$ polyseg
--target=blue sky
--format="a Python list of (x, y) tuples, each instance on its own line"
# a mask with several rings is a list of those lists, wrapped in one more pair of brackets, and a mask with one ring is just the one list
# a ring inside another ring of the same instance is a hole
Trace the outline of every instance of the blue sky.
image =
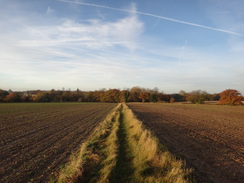
[(150, 88), (157, 87), (166, 93), (174, 93), (182, 90), (189, 91), (201, 89), (211, 93), (220, 92), (228, 88), (236, 89), (244, 95), (244, 0), (137, 0), (133, 1), (127, 0), (116, 1), (112, 0), (13, 0), (0, 0), (0, 88), (5, 89), (20, 90), (41, 89), (45, 90), (66, 88), (86, 90), (94, 90), (102, 88), (129, 88), (135, 86)]

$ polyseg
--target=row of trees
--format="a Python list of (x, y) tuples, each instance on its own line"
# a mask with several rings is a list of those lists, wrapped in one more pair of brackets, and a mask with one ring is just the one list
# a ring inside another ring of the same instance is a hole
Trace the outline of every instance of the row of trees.
[(77, 89), (76, 91), (64, 90), (59, 90), (43, 91), (39, 90), (35, 91), (19, 92), (14, 92), (10, 91), (0, 90), (0, 102), (108, 102), (112, 103), (127, 102), (170, 102), (189, 101), (193, 103), (197, 103), (201, 104), (205, 101), (213, 101), (211, 100), (220, 101), (219, 104), (240, 104), (243, 98), (238, 91), (234, 90), (226, 90), (221, 93), (217, 94), (210, 94), (204, 91), (200, 90), (193, 91), (189, 93), (182, 91), (176, 94), (167, 94), (160, 92), (157, 88), (151, 89), (147, 89), (139, 87), (134, 87), (130, 89), (121, 90), (117, 89), (110, 89), (108, 90), (104, 89), (93, 91), (88, 92)]
[(162, 92), (158, 92), (158, 89), (156, 88), (152, 90), (150, 89), (146, 89), (138, 87), (132, 87), (134, 88), (124, 90), (114, 89), (110, 89), (108, 90), (104, 89), (93, 91), (85, 92), (87, 91), (82, 91), (78, 89), (76, 91), (64, 90), (60, 90), (42, 91), (40, 90), (36, 91), (18, 92), (14, 92), (10, 91), (0, 90), (0, 102), (108, 102), (112, 103), (125, 102), (160, 102), (158, 101), (166, 102), (170, 102), (171, 96)]

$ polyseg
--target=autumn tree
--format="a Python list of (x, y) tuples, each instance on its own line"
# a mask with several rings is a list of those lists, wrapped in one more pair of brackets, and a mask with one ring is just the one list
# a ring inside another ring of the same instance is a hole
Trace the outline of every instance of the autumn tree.
[(146, 92), (141, 92), (139, 95), (139, 100), (140, 98), (142, 102), (148, 102), (150, 98), (150, 93), (145, 91)]
[(120, 96), (120, 90), (116, 89), (111, 89), (109, 90), (108, 90), (104, 93), (103, 102), (116, 103), (117, 103), (121, 100), (119, 98)]
[(106, 91), (103, 89), (99, 90), (96, 90), (93, 95), (93, 97), (96, 103), (97, 102), (102, 102), (103, 99)]
[(23, 94), (22, 94), (20, 99), (22, 103), (23, 102), (31, 102), (31, 96), (27, 93)]
[(224, 90), (223, 93), (222, 91), (220, 95), (219, 104), (224, 105), (237, 105), (242, 104), (242, 97), (240, 93), (236, 90), (232, 89), (226, 89), (228, 90)]
[(33, 96), (33, 98), (32, 98), (34, 102), (50, 102), (51, 101), (49, 93), (45, 91), (38, 91), (37, 95)]
[(141, 98), (140, 100), (139, 96), (142, 91), (143, 90), (139, 87), (137, 86), (132, 88), (131, 87), (130, 94), (130, 95), (128, 99), (129, 102), (141, 102)]
[(170, 100), (171, 96), (167, 94), (162, 93), (158, 93), (157, 97), (158, 99), (158, 101), (163, 102), (170, 102)]
[(128, 102), (129, 96), (130, 96), (130, 92), (126, 90), (124, 90), (120, 92), (120, 94), (119, 98), (120, 102), (126, 102), (124, 103)]
[(13, 92), (9, 94), (4, 98), (5, 103), (6, 102), (21, 102), (21, 94), (17, 92)]
[(56, 90), (52, 89), (49, 94), (50, 100), (53, 102), (61, 102), (62, 101), (62, 97), (63, 91), (57, 90), (59, 91), (54, 91)]
[(88, 92), (84, 92), (84, 101), (87, 102), (94, 102), (94, 92), (90, 91)]

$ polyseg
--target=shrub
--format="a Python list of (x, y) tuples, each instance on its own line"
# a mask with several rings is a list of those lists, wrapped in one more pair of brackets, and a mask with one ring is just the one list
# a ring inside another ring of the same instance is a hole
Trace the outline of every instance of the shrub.
[(176, 100), (172, 97), (171, 96), (170, 103), (174, 103), (175, 101)]
[(196, 91), (193, 91), (187, 95), (186, 99), (190, 101), (194, 104), (202, 104), (205, 102), (203, 101), (209, 100), (209, 94), (207, 92), (199, 90), (194, 90)]

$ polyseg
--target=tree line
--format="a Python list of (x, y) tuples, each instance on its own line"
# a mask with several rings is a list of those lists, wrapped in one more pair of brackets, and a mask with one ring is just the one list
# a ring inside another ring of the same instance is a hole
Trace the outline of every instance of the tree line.
[(163, 92), (159, 92), (158, 88), (150, 89), (139, 87), (133, 87), (130, 89), (126, 89), (122, 90), (116, 89), (110, 89), (108, 90), (104, 89), (92, 91), (82, 91), (78, 89), (74, 91), (68, 90), (55, 90), (53, 89), (49, 91), (36, 90), (32, 91), (17, 92), (2, 90), (0, 88), (0, 102), (107, 102), (111, 103), (130, 102), (165, 102), (170, 103), (188, 101), (192, 103), (196, 103), (201, 104), (205, 101), (219, 101), (220, 104), (241, 104), (243, 99), (240, 93), (236, 90), (231, 89), (223, 91), (224, 92), (214, 94), (210, 94), (205, 91), (199, 90), (195, 90), (191, 92), (180, 91), (179, 93), (170, 94), (166, 94)]

